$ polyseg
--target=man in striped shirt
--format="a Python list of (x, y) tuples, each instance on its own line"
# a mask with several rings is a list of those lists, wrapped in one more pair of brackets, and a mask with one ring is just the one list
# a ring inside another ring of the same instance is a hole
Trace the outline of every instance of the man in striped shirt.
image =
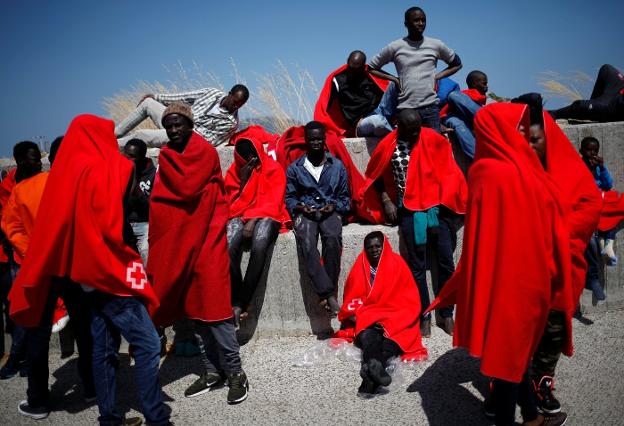
[[(166, 107), (173, 102), (180, 101), (188, 103), (191, 107), (193, 113), (195, 126), (194, 130), (215, 146), (227, 143), (236, 130), (239, 124), (238, 109), (244, 105), (249, 96), (249, 91), (244, 85), (236, 84), (227, 94), (216, 88), (205, 88), (193, 91), (175, 94), (148, 94), (143, 97), (134, 111), (115, 127), (115, 133), (121, 148), (132, 138), (141, 138), (149, 147), (161, 147), (169, 141), (165, 130), (161, 127), (162, 115)], [(126, 135), (148, 117), (155, 123), (158, 129), (140, 129), (127, 136)]]

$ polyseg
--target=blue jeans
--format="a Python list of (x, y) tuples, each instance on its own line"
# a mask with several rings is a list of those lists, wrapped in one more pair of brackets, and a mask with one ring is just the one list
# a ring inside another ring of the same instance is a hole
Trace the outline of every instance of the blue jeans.
[(455, 134), (463, 152), (471, 159), (475, 157), (474, 156), (476, 141), (472, 130), (474, 117), (481, 107), (465, 94), (460, 92), (453, 92), (448, 95), (449, 115), (445, 118), (444, 125), (455, 130)]
[[(26, 349), (25, 345), (26, 337), (26, 329), (16, 323), (12, 323), (11, 334), (12, 341), (9, 355), (18, 357), (18, 359), (23, 359), (26, 355)], [(20, 269), (20, 265), (18, 264), (11, 258), (9, 262), (10, 269), (8, 279), (9, 277), (7, 296)], [(10, 257), (14, 256), (11, 251)], [(9, 311), (7, 302), (7, 312)]]
[(441, 129), (440, 110), (438, 103), (435, 103), (427, 106), (416, 108), (416, 111), (419, 112), (422, 122), (422, 126), (430, 128), (436, 132), (440, 133)]
[(148, 240), (149, 228), (149, 222), (132, 222), (131, 225), (133, 233), (137, 240), (137, 248), (142, 259), (145, 267), (147, 267), (147, 263), (149, 248)]
[(390, 82), (376, 109), (358, 123), (356, 131), (357, 136), (371, 136), (382, 137), (391, 132), (393, 128), (389, 120), (397, 114), (398, 92), (394, 82)]
[(98, 419), (101, 425), (121, 425), (124, 416), (116, 408), (116, 371), (118, 367), (118, 354), (122, 335), (133, 348), (135, 363), (135, 378), (144, 416), (148, 424), (163, 425), (169, 423), (169, 410), (163, 402), (159, 379), (160, 341), (157, 333), (144, 305), (136, 297), (121, 297), (95, 291), (88, 294), (92, 307), (92, 318), (91, 331), (93, 338), (93, 372), (100, 415)]

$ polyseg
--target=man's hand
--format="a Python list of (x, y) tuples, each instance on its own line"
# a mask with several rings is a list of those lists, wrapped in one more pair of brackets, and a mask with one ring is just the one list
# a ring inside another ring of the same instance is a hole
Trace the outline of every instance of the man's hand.
[(319, 210), (323, 215), (327, 215), (328, 216), (332, 214), (335, 210), (335, 206), (332, 204), (327, 204)]
[(399, 94), (402, 90), (401, 83), (399, 77), (394, 77), (390, 80), (394, 82), (399, 92)]
[(383, 204), (384, 212), (388, 221), (393, 224), (397, 222), (398, 216), (398, 211), (396, 205), (390, 200), (386, 200)]
[(154, 94), (147, 94), (142, 97), (137, 105), (137, 106), (142, 103), (145, 99), (150, 98), (154, 99)]
[(255, 226), (258, 219), (250, 219), (244, 224), (243, 231), (243, 237), (247, 239), (248, 238), (252, 238)]
[(300, 213), (307, 217), (314, 215), (314, 214), (316, 210), (306, 205), (302, 204), (297, 204), (299, 205), (296, 205), (294, 209), (293, 209), (295, 213)]
[(602, 157), (595, 155), (597, 156), (592, 157), (590, 160), (593, 167), (600, 166), (602, 167), (604, 163), (604, 159)]
[(240, 174), (241, 180), (241, 188), (244, 187), (258, 163), (258, 159), (257, 157), (253, 157), (242, 167), (241, 168)]

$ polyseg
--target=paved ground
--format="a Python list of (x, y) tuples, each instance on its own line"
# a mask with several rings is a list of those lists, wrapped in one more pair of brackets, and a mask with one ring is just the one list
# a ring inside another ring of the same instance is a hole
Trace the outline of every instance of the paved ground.
[[(249, 399), (239, 406), (228, 406), (225, 401), (227, 389), (220, 389), (193, 399), (183, 398), (183, 391), (194, 379), (194, 374), (200, 370), (198, 360), (172, 357), (164, 359), (161, 370), (162, 384), (176, 424), (338, 424), (345, 425), (378, 424), (488, 425), (481, 413), (481, 400), (487, 383), (478, 373), (478, 363), (461, 351), (450, 349), (450, 338), (437, 328), (431, 338), (424, 341), (430, 352), (430, 360), (401, 368), (390, 391), (371, 400), (363, 400), (355, 396), (359, 383), (358, 364), (344, 355), (333, 355), (315, 362), (312, 367), (294, 367), (305, 353), (315, 355), (319, 343), (313, 337), (295, 338), (267, 338), (254, 341), (243, 347), (243, 361), (252, 385)], [(569, 415), (569, 425), (624, 425), (624, 311), (590, 314), (591, 326), (574, 321), (577, 352), (573, 358), (561, 359), (556, 393)], [(81, 389), (76, 385), (75, 358), (63, 362), (55, 353), (51, 358), (53, 376), (51, 382), (55, 408), (49, 418), (36, 424), (78, 425), (95, 424), (98, 408), (81, 403)], [(0, 425), (34, 424), (17, 413), (16, 406), (25, 395), (26, 379), (14, 379), (0, 384)], [(138, 406), (127, 357), (123, 356), (119, 380), (119, 401), (130, 416), (137, 415)]]

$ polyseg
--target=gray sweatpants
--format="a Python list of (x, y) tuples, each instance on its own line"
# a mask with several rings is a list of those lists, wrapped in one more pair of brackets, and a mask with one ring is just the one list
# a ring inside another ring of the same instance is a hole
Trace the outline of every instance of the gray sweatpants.
[[(131, 113), (120, 123), (115, 128), (115, 135), (117, 136), (119, 146), (123, 148), (130, 139), (137, 138), (142, 140), (150, 147), (160, 147), (166, 144), (169, 140), (165, 131), (162, 126), (162, 116), (166, 108), (166, 106), (151, 98), (147, 98), (139, 104), (135, 110)], [(128, 135), (127, 134), (142, 122), (149, 117), (159, 129), (140, 129)]]

